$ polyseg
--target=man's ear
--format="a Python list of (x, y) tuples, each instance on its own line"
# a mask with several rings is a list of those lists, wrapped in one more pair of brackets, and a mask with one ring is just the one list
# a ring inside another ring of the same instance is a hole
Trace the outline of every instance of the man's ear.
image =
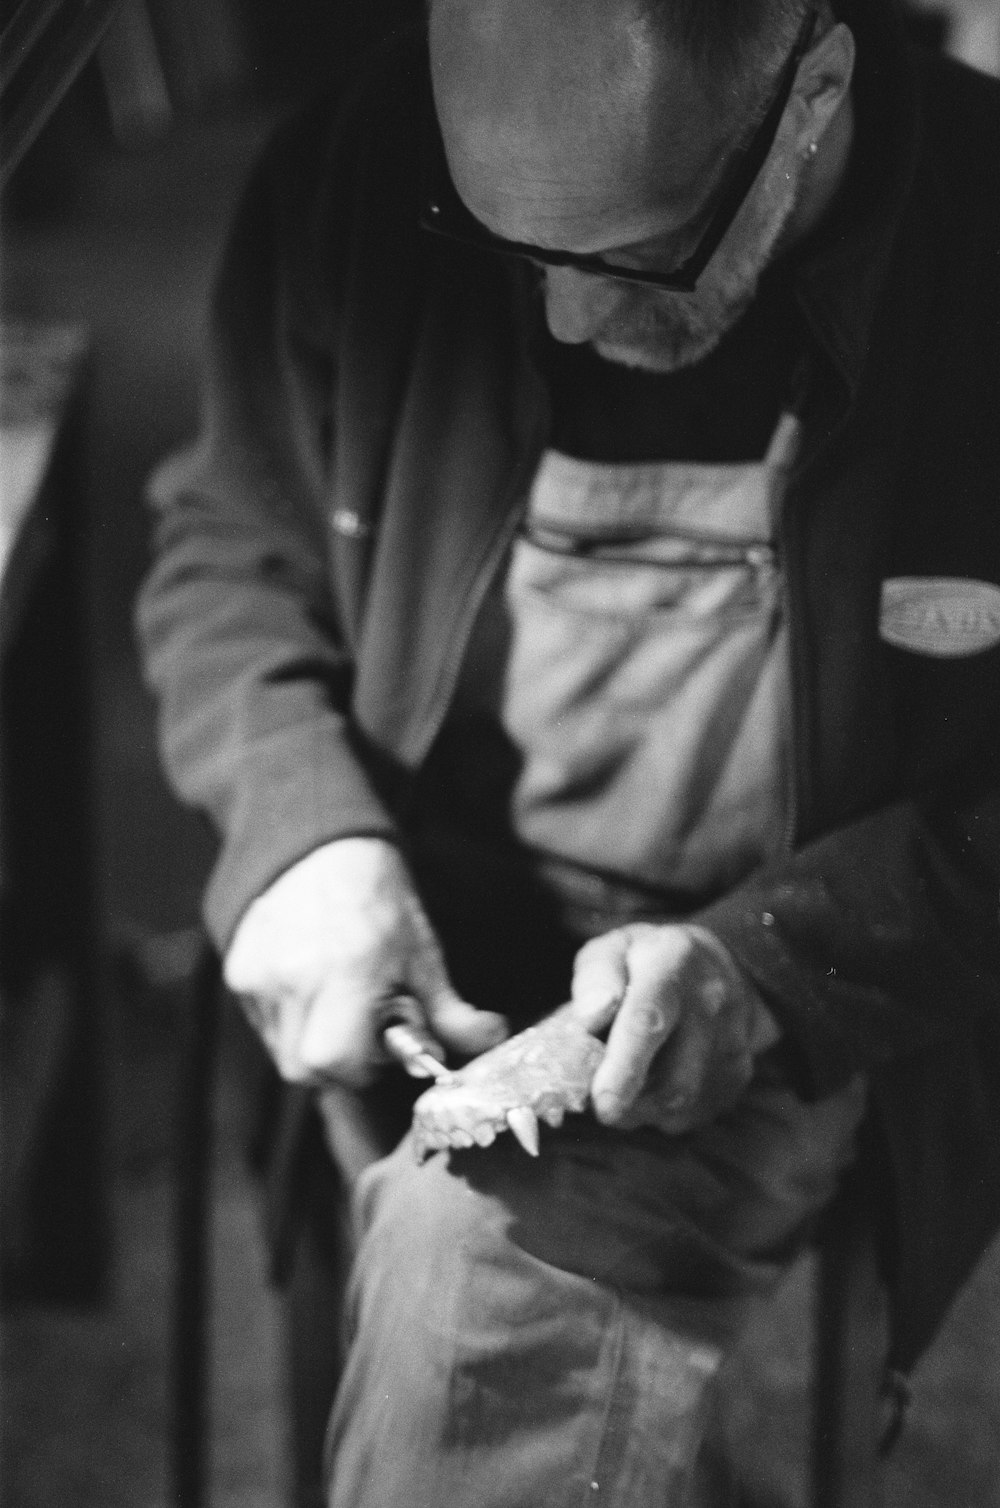
[(801, 63), (792, 103), (795, 116), (797, 144), (800, 150), (819, 142), (850, 89), (856, 60), (856, 46), (853, 33), (844, 22), (836, 22), (811, 49)]

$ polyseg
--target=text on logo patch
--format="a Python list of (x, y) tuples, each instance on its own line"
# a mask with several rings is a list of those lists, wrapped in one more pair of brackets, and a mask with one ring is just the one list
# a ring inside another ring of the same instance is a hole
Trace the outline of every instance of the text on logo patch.
[(1000, 645), (1000, 586), (990, 582), (966, 578), (938, 577), (901, 577), (884, 580), (881, 592), (880, 635), (887, 643), (915, 653), (944, 658), (970, 656)]

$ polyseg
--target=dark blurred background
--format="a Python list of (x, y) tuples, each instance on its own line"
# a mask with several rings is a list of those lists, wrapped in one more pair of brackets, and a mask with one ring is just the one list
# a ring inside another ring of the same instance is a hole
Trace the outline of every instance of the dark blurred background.
[(146, 523), (140, 503), (143, 482), (155, 460), (192, 432), (197, 420), (197, 379), (206, 297), (220, 242), (251, 161), (274, 120), (316, 89), (342, 89), (363, 52), (417, 10), (411, 0), (121, 0), (109, 30), (10, 181), (3, 202), (3, 312), (5, 317), (84, 325), (90, 352), (84, 461), (88, 479), (87, 624), (97, 706), (100, 906), (113, 932), (185, 925), (195, 919), (207, 848), (197, 824), (185, 822), (163, 793), (153, 753), (149, 703), (138, 688), (131, 624), (132, 598), (145, 564)]
[[(131, 622), (133, 596), (148, 558), (142, 487), (153, 463), (194, 430), (205, 301), (221, 238), (252, 160), (275, 120), (316, 89), (342, 90), (365, 50), (416, 14), (419, 0), (121, 0), (85, 65), (55, 88), (44, 55), (4, 108), (9, 122), (36, 85), (51, 105), (2, 198), (5, 425), (18, 471), (39, 412), (35, 397), (24, 407), (25, 363), (59, 369), (38, 402), (53, 417), (54, 461), (38, 479), (33, 507), (55, 534), (10, 553), (4, 584), (5, 644), (1, 839), (23, 849), (3, 885), (30, 898), (7, 906), (8, 960), (0, 965), (4, 1083), (3, 1329), (0, 1500), (9, 1508), (166, 1504), (168, 1333), (174, 1244), (172, 1150), (202, 889), (212, 850), (207, 832), (171, 800), (157, 766), (153, 707), (138, 674)], [(252, 1134), (247, 1108), (257, 1061), (238, 1023), (228, 1016), (214, 1111), (217, 1135), (213, 1248), (213, 1503), (279, 1508), (287, 1479), (279, 1300), (269, 1286), (245, 1151)], [(1000, 1503), (1000, 1400), (996, 1262), (990, 1257), (918, 1390), (918, 1409), (894, 1470), (892, 1502), (912, 1508)], [(1000, 72), (1000, 0), (913, 5), (913, 22), (934, 45), (945, 45), (987, 71)], [(37, 897), (49, 860), (77, 873), (57, 922), (88, 979), (80, 1002), (29, 941), (52, 896)], [(46, 689), (45, 656), (73, 670), (72, 715)], [(53, 602), (64, 640), (33, 639)], [(0, 24), (4, 31), (19, 7), (3, 0)]]
[[(0, 61), (4, 162), (22, 115), (36, 137), (7, 182), (2, 199), (2, 424), (3, 660), (0, 666), (0, 835), (3, 929), (0, 936), (3, 1186), (0, 1500), (9, 1508), (61, 1504), (127, 1508), (170, 1502), (170, 1330), (177, 1243), (175, 1155), (187, 1072), (199, 901), (213, 846), (201, 822), (173, 801), (158, 770), (153, 705), (141, 682), (133, 638), (132, 601), (148, 557), (142, 487), (154, 463), (195, 430), (206, 299), (225, 228), (254, 156), (276, 119), (316, 90), (342, 90), (365, 51), (414, 14), (411, 0), (151, 0), (65, 0), (63, 6), (2, 0)], [(285, 1471), (282, 1357), (247, 1160), (257, 1062), (234, 1017), (227, 1016), (215, 1100), (213, 1500), (266, 1505), (282, 1502)], [(6, 555), (11, 510), (28, 506), (16, 548)], [(39, 434), (52, 451), (34, 471)]]

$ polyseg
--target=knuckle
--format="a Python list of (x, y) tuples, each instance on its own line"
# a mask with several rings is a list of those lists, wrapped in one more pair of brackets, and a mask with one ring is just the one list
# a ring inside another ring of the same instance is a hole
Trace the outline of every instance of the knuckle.
[(721, 978), (715, 976), (707, 979), (702, 986), (701, 995), (702, 1004), (709, 1015), (718, 1016), (723, 1010), (726, 1003), (728, 992), (726, 984)]
[(253, 960), (248, 958), (244, 949), (230, 951), (224, 961), (222, 973), (225, 986), (234, 993), (239, 995), (252, 993), (259, 984), (259, 971), (253, 967)]
[(590, 939), (581, 946), (574, 957), (573, 971), (576, 975), (599, 964), (610, 957), (615, 950), (614, 934), (607, 935)]
[(650, 935), (644, 939), (644, 949), (661, 970), (674, 973), (687, 964), (692, 952), (692, 942), (686, 931), (681, 926), (667, 925), (655, 930), (655, 935)]
[(426, 992), (424, 1003), (424, 1009), (428, 1020), (434, 1022), (458, 1017), (464, 1019), (473, 1009), (457, 995), (447, 983), (440, 983)]
[(286, 1083), (299, 1084), (309, 1082), (312, 1076), (307, 1068), (299, 1059), (290, 1057), (285, 1054), (274, 1053), (273, 1057), (280, 1076)]
[(670, 1025), (665, 1003), (658, 999), (648, 997), (635, 1002), (630, 1014), (630, 1023), (639, 1036), (661, 1039), (667, 1034)]

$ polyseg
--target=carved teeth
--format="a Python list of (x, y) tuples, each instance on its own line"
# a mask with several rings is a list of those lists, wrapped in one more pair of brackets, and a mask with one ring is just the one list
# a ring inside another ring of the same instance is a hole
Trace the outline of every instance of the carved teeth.
[(506, 1116), (507, 1124), (525, 1151), (536, 1158), (539, 1154), (539, 1131), (538, 1120), (534, 1112), (526, 1106), (518, 1106), (508, 1111)]
[(541, 1112), (542, 1117), (550, 1127), (557, 1127), (562, 1125), (565, 1114), (563, 1107), (554, 1105), (547, 1108)]

